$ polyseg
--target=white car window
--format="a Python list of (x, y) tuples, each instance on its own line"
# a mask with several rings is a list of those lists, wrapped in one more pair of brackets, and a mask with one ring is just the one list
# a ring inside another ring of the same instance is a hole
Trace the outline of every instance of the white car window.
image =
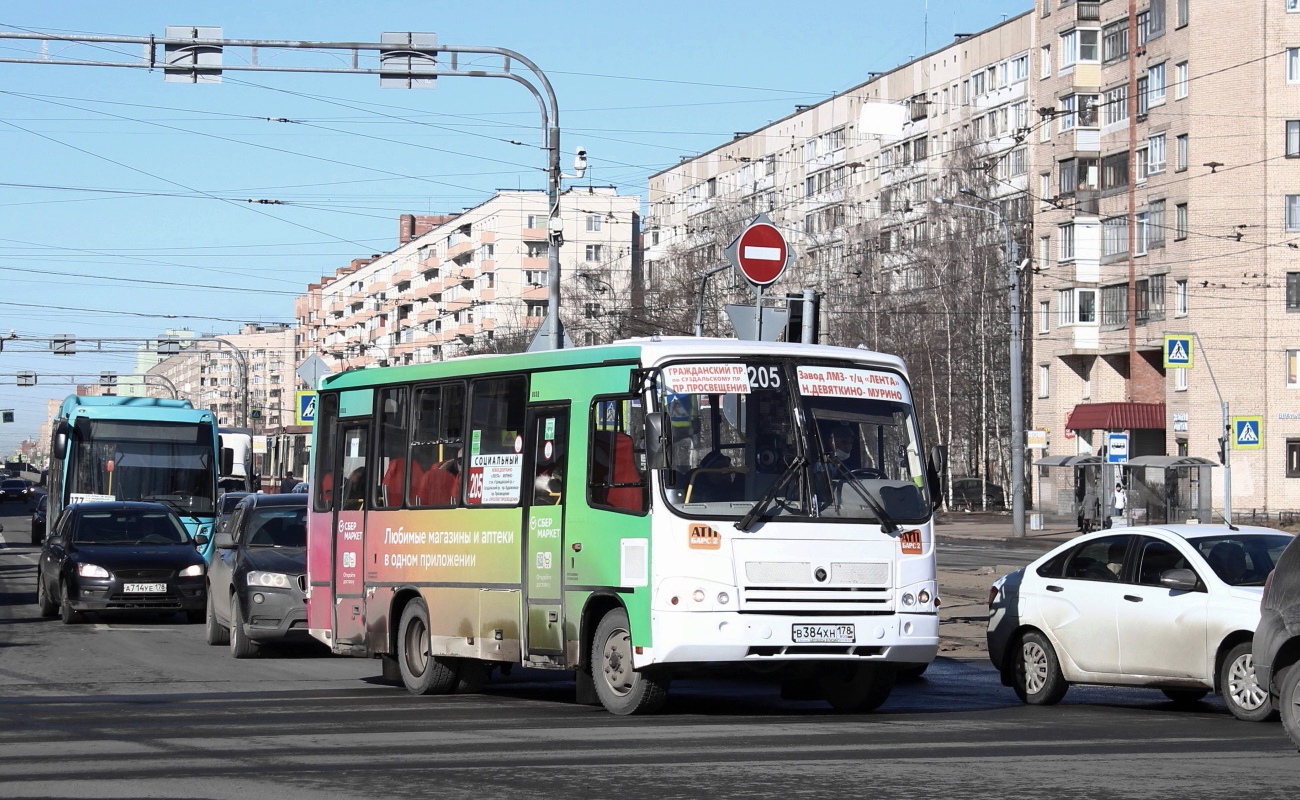
[(1116, 535), (1090, 540), (1079, 545), (1072, 553), (1065, 565), (1064, 578), (1110, 582), (1118, 582), (1123, 578), (1126, 553), (1132, 536), (1128, 535)]

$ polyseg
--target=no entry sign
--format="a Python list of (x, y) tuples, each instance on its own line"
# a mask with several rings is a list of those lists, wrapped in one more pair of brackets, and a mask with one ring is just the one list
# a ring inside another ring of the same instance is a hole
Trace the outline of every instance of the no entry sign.
[(775, 281), (783, 274), (790, 257), (789, 247), (781, 231), (764, 215), (759, 215), (727, 248), (726, 255), (730, 262), (741, 271), (748, 281), (757, 286), (765, 286)]

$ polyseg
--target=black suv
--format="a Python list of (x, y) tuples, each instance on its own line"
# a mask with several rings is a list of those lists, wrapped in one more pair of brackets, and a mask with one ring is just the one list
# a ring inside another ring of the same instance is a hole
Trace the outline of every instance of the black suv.
[(209, 589), (206, 616), (206, 639), (212, 645), (229, 644), (234, 658), (247, 658), (257, 654), (260, 643), (273, 640), (310, 639), (306, 623), (305, 591), (306, 587), (306, 494), (254, 494), (243, 498), (215, 537), (215, 551), (208, 573)]
[(1261, 618), (1254, 635), (1252, 648), (1256, 678), (1262, 686), (1268, 687), (1275, 707), (1279, 710), (1283, 725), (1294, 744), (1300, 749), (1300, 536), (1283, 551), (1266, 583), (1261, 605)]

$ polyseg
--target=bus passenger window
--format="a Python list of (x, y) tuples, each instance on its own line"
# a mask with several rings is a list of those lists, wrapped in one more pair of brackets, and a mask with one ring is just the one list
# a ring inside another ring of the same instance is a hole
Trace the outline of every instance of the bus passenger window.
[(406, 455), (408, 446), (407, 403), (408, 391), (406, 387), (394, 387), (381, 390), (378, 394), (378, 401), (376, 406), (379, 410), (378, 441), (379, 464), (376, 473), (380, 481), (375, 488), (374, 505), (378, 508), (400, 508), (403, 502), (407, 460)]
[(461, 461), (464, 403), (464, 385), (457, 383), (419, 388), (415, 393), (414, 408), (415, 416), (410, 444), (411, 469), (407, 493), (407, 504), (414, 507), (454, 506), (459, 504), (461, 480)]

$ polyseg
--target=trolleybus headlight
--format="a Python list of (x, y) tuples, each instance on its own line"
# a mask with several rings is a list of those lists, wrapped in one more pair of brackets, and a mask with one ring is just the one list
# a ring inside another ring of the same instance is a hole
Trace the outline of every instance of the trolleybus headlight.
[(110, 573), (104, 568), (98, 565), (82, 563), (77, 565), (78, 575), (91, 578), (111, 578)]
[(717, 596), (717, 600), (718, 604), (722, 605), (726, 605), (729, 601), (729, 597), (728, 593), (724, 592), (720, 592)]
[(903, 594), (901, 598), (903, 605), (909, 607), (914, 605), (917, 599), (909, 592)]
[(931, 600), (931, 596), (928, 590), (922, 589), (917, 596), (917, 601), (922, 605), (926, 604)]
[(701, 589), (697, 589), (693, 591), (692, 597), (695, 602), (699, 603), (704, 601), (706, 597), (705, 592)]

